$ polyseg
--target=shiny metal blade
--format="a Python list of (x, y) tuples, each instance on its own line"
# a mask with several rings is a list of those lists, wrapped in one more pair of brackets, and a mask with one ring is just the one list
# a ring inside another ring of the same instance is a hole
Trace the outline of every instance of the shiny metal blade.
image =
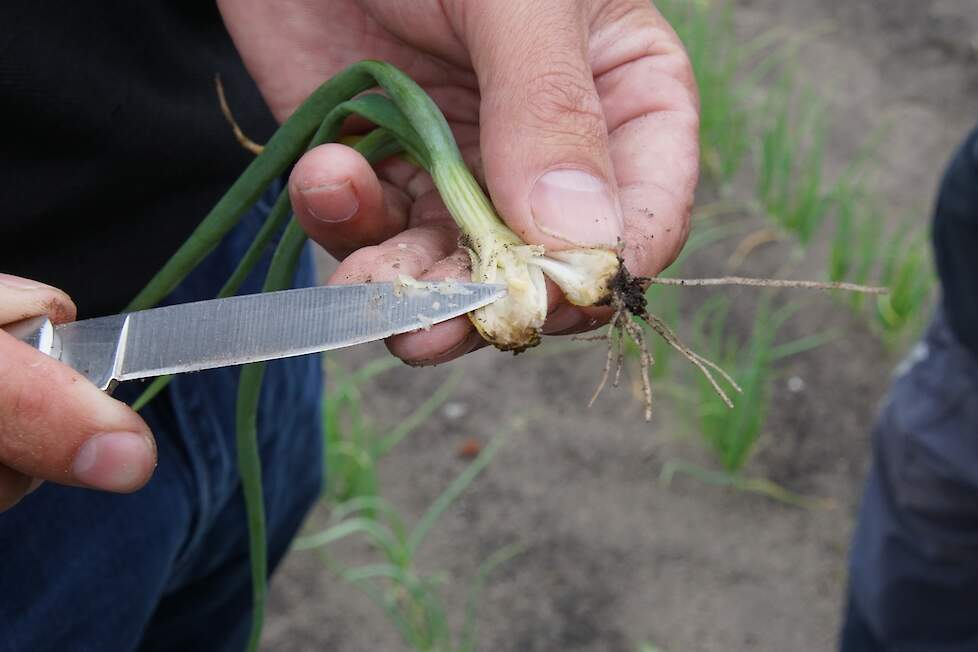
[(275, 359), (335, 349), (381, 339), (394, 334), (425, 328), (488, 304), (506, 293), (502, 285), (446, 283), (406, 286), (387, 282), (310, 288), (182, 304), (127, 314), (70, 323), (55, 328), (60, 351), (51, 351), (103, 389), (119, 381)]

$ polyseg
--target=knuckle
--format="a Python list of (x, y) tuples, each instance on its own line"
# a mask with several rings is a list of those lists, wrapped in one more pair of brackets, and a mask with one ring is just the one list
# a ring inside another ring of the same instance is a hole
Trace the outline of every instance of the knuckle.
[(410, 208), (410, 223), (414, 226), (429, 225), (442, 223), (445, 224), (453, 223), (451, 215), (437, 190), (432, 190), (417, 199)]
[(679, 53), (676, 57), (676, 69), (675, 73), (676, 79), (680, 81), (683, 85), (692, 90), (695, 95), (697, 88), (697, 83), (694, 70), (691, 59), (685, 49), (680, 49)]
[(397, 248), (393, 249), (386, 249), (382, 252), (377, 261), (377, 269), (389, 270), (389, 274), (395, 276), (399, 273), (410, 274), (426, 267), (429, 257), (423, 246), (413, 243), (398, 243)]
[(688, 54), (681, 44), (677, 44), (676, 49), (666, 56), (659, 56), (657, 62), (657, 66), (665, 73), (677, 82), (693, 96), (694, 102), (698, 95), (697, 88), (697, 82), (691, 60)]
[(605, 121), (593, 82), (581, 75), (580, 71), (572, 66), (556, 66), (533, 77), (527, 85), (524, 107), (539, 132), (556, 140), (586, 147), (599, 146), (608, 137)]
[(372, 282), (373, 278), (371, 271), (373, 267), (373, 263), (381, 248), (377, 244), (357, 249), (344, 258), (342, 262), (328, 281), (337, 284)]

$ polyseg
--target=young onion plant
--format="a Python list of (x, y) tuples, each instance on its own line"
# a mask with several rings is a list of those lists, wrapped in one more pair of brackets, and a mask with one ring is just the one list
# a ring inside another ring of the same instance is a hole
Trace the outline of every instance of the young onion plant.
[[(643, 352), (643, 373), (648, 419), (652, 403), (647, 371), (651, 359), (642, 329), (632, 319), (633, 315), (644, 320), (706, 375), (714, 389), (730, 404), (710, 370), (718, 371), (734, 388), (736, 384), (715, 365), (688, 349), (662, 321), (647, 311), (644, 290), (657, 279), (634, 278), (624, 267), (615, 249), (588, 248), (554, 251), (525, 243), (506, 225), (466, 166), (443, 115), (425, 92), (399, 69), (380, 61), (362, 61), (339, 73), (316, 90), (263, 147), (244, 142), (258, 156), (165, 265), (127, 307), (128, 312), (152, 307), (166, 297), (238, 222), (270, 184), (289, 170), (306, 149), (338, 140), (345, 119), (358, 114), (378, 127), (356, 143), (356, 148), (371, 164), (401, 153), (428, 172), (462, 233), (461, 244), (470, 252), (472, 281), (504, 284), (508, 291), (506, 297), (469, 315), (481, 335), (500, 349), (519, 352), (538, 343), (547, 308), (545, 276), (553, 280), (570, 303), (580, 306), (608, 305), (614, 310), (608, 332), (609, 354), (604, 380), (618, 351), (619, 368), (624, 336), (633, 339)], [(249, 527), (253, 585), (253, 616), (249, 650), (257, 649), (263, 619), (267, 569), (265, 523), (256, 419), (264, 364), (245, 365), (241, 373), (236, 414), (238, 462)], [(293, 218), (287, 190), (283, 190), (254, 242), (218, 295), (233, 296), (275, 237), (281, 232), (263, 287), (264, 292), (288, 288), (306, 237)], [(156, 380), (134, 405), (140, 407), (167, 384), (166, 377)], [(744, 279), (714, 279), (711, 283), (744, 283)], [(364, 93), (378, 87), (384, 94)], [(814, 284), (820, 287), (836, 287), (840, 284)], [(670, 278), (673, 283), (692, 283)]]
[(470, 255), (473, 281), (504, 284), (507, 288), (506, 297), (472, 313), (471, 320), (482, 336), (500, 349), (520, 351), (539, 343), (541, 328), (547, 315), (546, 275), (557, 284), (571, 303), (581, 306), (591, 306), (610, 301), (611, 283), (620, 265), (615, 251), (598, 248), (584, 248), (547, 253), (542, 246), (525, 244), (500, 218), (486, 195), (467, 167), (446, 121), (437, 106), (414, 81), (389, 64), (367, 62), (391, 101), (388, 111), (393, 116), (400, 110), (408, 124), (395, 132), (408, 152), (428, 171), (446, 206), (462, 233), (462, 243)]

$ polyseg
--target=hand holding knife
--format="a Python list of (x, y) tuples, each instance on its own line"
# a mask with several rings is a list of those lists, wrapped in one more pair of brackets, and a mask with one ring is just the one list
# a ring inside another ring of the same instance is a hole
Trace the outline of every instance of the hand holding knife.
[(306, 354), (351, 346), (426, 327), (456, 317), (496, 300), (506, 293), (501, 286), (449, 282), (424, 284), (377, 283), (318, 287), (197, 302), (72, 322), (74, 307), (63, 292), (40, 283), (0, 274), (0, 512), (12, 506), (43, 480), (119, 492), (135, 491), (148, 480), (156, 463), (155, 443), (146, 423), (126, 405), (107, 396), (118, 382)]
[(73, 322), (54, 327), (44, 315), (2, 327), (14, 336), (74, 368), (101, 389), (110, 391), (121, 381), (263, 361), (347, 347), (426, 327), (464, 314), (488, 304), (506, 294), (503, 285), (445, 282), (422, 284), (378, 283), (326, 286), (202, 301)]

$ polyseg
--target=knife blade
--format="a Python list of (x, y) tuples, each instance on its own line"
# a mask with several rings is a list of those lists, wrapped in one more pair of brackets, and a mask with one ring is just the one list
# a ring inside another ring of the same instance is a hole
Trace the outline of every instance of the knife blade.
[(505, 285), (443, 282), (426, 284), (377, 283), (325, 286), (201, 301), (78, 321), (55, 326), (45, 317), (34, 318), (3, 327), (8, 332), (74, 368), (101, 389), (110, 391), (121, 381), (263, 361), (331, 350), (382, 339), (397, 334), (422, 329), (482, 307), (505, 295)]

